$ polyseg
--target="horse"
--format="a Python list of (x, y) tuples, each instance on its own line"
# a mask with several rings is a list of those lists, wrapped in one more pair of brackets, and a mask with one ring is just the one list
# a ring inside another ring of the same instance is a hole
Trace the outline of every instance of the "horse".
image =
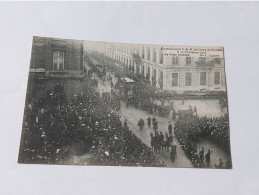
[(158, 136), (157, 132), (153, 139), (154, 147), (154, 151), (155, 153), (159, 153), (160, 155), (161, 149), (161, 144), (159, 134)]
[(168, 146), (166, 141), (164, 139), (161, 144), (162, 152), (164, 151), (167, 152), (167, 150)]
[(169, 137), (167, 133), (165, 133), (165, 137), (166, 137), (165, 141), (162, 142), (162, 151), (165, 150), (165, 152), (169, 152), (169, 148), (171, 145), (173, 141), (173, 137), (170, 135)]

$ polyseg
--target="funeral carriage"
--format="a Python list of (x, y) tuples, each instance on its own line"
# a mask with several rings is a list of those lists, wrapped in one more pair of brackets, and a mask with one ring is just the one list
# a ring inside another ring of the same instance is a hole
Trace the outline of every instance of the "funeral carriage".
[(166, 117), (170, 116), (171, 111), (173, 107), (169, 105), (170, 106), (158, 106), (158, 112), (160, 116), (166, 116)]

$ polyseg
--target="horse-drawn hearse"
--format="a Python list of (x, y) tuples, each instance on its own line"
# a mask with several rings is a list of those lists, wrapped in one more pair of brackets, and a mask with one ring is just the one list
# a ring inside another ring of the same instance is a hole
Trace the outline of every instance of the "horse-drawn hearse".
[(123, 96), (124, 99), (131, 98), (133, 94), (133, 89), (135, 81), (127, 77), (123, 77), (119, 79), (118, 80), (118, 81), (115, 86), (115, 89), (119, 91), (120, 91), (120, 92)]
[(158, 106), (158, 112), (160, 116), (165, 116), (166, 117), (170, 116), (171, 110), (174, 108), (171, 106)]

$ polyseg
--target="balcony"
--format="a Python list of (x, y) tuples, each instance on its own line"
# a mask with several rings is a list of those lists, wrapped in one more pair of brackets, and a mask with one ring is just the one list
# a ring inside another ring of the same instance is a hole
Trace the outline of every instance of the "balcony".
[(197, 61), (195, 62), (197, 67), (206, 67), (213, 68), (215, 64), (215, 61), (213, 60), (211, 61)]

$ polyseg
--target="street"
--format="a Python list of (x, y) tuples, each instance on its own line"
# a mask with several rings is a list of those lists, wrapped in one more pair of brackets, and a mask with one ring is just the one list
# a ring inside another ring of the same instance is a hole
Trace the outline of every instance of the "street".
[[(130, 128), (137, 137), (141, 139), (144, 144), (151, 148), (151, 141), (150, 132), (154, 133), (152, 126), (148, 127), (147, 122), (147, 118), (155, 116), (158, 122), (158, 133), (163, 132), (163, 134), (168, 133), (168, 124), (170, 121), (174, 129), (174, 121), (169, 117), (162, 117), (156, 114), (152, 115), (140, 109), (138, 109), (133, 106), (126, 107), (126, 103), (123, 101), (121, 101), (121, 110), (118, 112), (121, 116), (121, 120), (122, 124), (127, 118), (127, 123)], [(197, 107), (197, 115), (200, 117), (206, 116), (209, 117), (216, 117), (224, 115), (227, 111), (226, 110), (220, 111), (220, 106), (218, 100), (185, 100), (183, 105), (181, 100), (175, 100), (174, 105), (177, 111), (181, 109), (188, 109), (189, 105)], [(189, 167), (193, 167), (190, 160), (186, 156), (173, 132), (173, 142), (177, 147), (177, 158), (173, 163), (170, 159), (170, 152), (157, 154), (158, 158), (163, 162), (164, 162), (166, 167), (176, 167), (180, 168)], [(214, 167), (214, 164), (218, 164), (220, 158), (226, 161), (228, 158), (224, 151), (219, 148), (214, 144), (206, 140), (202, 140), (198, 145), (198, 150), (199, 152), (203, 146), (206, 152), (211, 149), (211, 162), (210, 167)], [(105, 83), (101, 80), (93, 73), (93, 78), (98, 79), (98, 86), (97, 91), (101, 93), (104, 92), (111, 92), (111, 88), (110, 81), (106, 81)], [(145, 123), (144, 129), (140, 130), (137, 124), (140, 118), (144, 119)], [(113, 83), (116, 84), (116, 80), (115, 76), (108, 71), (107, 75), (111, 75)]]
[[(132, 106), (126, 107), (126, 103), (123, 101), (121, 101), (121, 110), (119, 113), (121, 116), (121, 120), (122, 124), (127, 118), (127, 123), (129, 127), (134, 133), (137, 137), (141, 139), (144, 144), (151, 148), (151, 139), (150, 134), (151, 132), (155, 133), (151, 125), (150, 129), (147, 125), (147, 120), (148, 116), (153, 117), (153, 114), (152, 116), (144, 111), (136, 108)], [(173, 163), (170, 159), (170, 152), (157, 154), (158, 158), (163, 162), (164, 162), (166, 167), (178, 167), (176, 168), (192, 167), (192, 165), (190, 161), (185, 155), (178, 141), (173, 134), (174, 139), (173, 142), (177, 147), (177, 157), (175, 161)], [(158, 132), (163, 132), (163, 134), (168, 133), (168, 122), (170, 121), (174, 128), (174, 122), (170, 119), (165, 117), (161, 117), (158, 115), (154, 115), (155, 117), (158, 121)], [(109, 81), (106, 81), (106, 84), (102, 84), (104, 83), (99, 79), (98, 80), (98, 89), (97, 89), (100, 93), (105, 92), (110, 92), (111, 90), (111, 86)], [(140, 118), (144, 118), (145, 124), (144, 128), (141, 132), (137, 124)], [(113, 82), (115, 82), (115, 78), (111, 73), (112, 79), (113, 77)], [(97, 79), (98, 78), (96, 75), (92, 75)]]

